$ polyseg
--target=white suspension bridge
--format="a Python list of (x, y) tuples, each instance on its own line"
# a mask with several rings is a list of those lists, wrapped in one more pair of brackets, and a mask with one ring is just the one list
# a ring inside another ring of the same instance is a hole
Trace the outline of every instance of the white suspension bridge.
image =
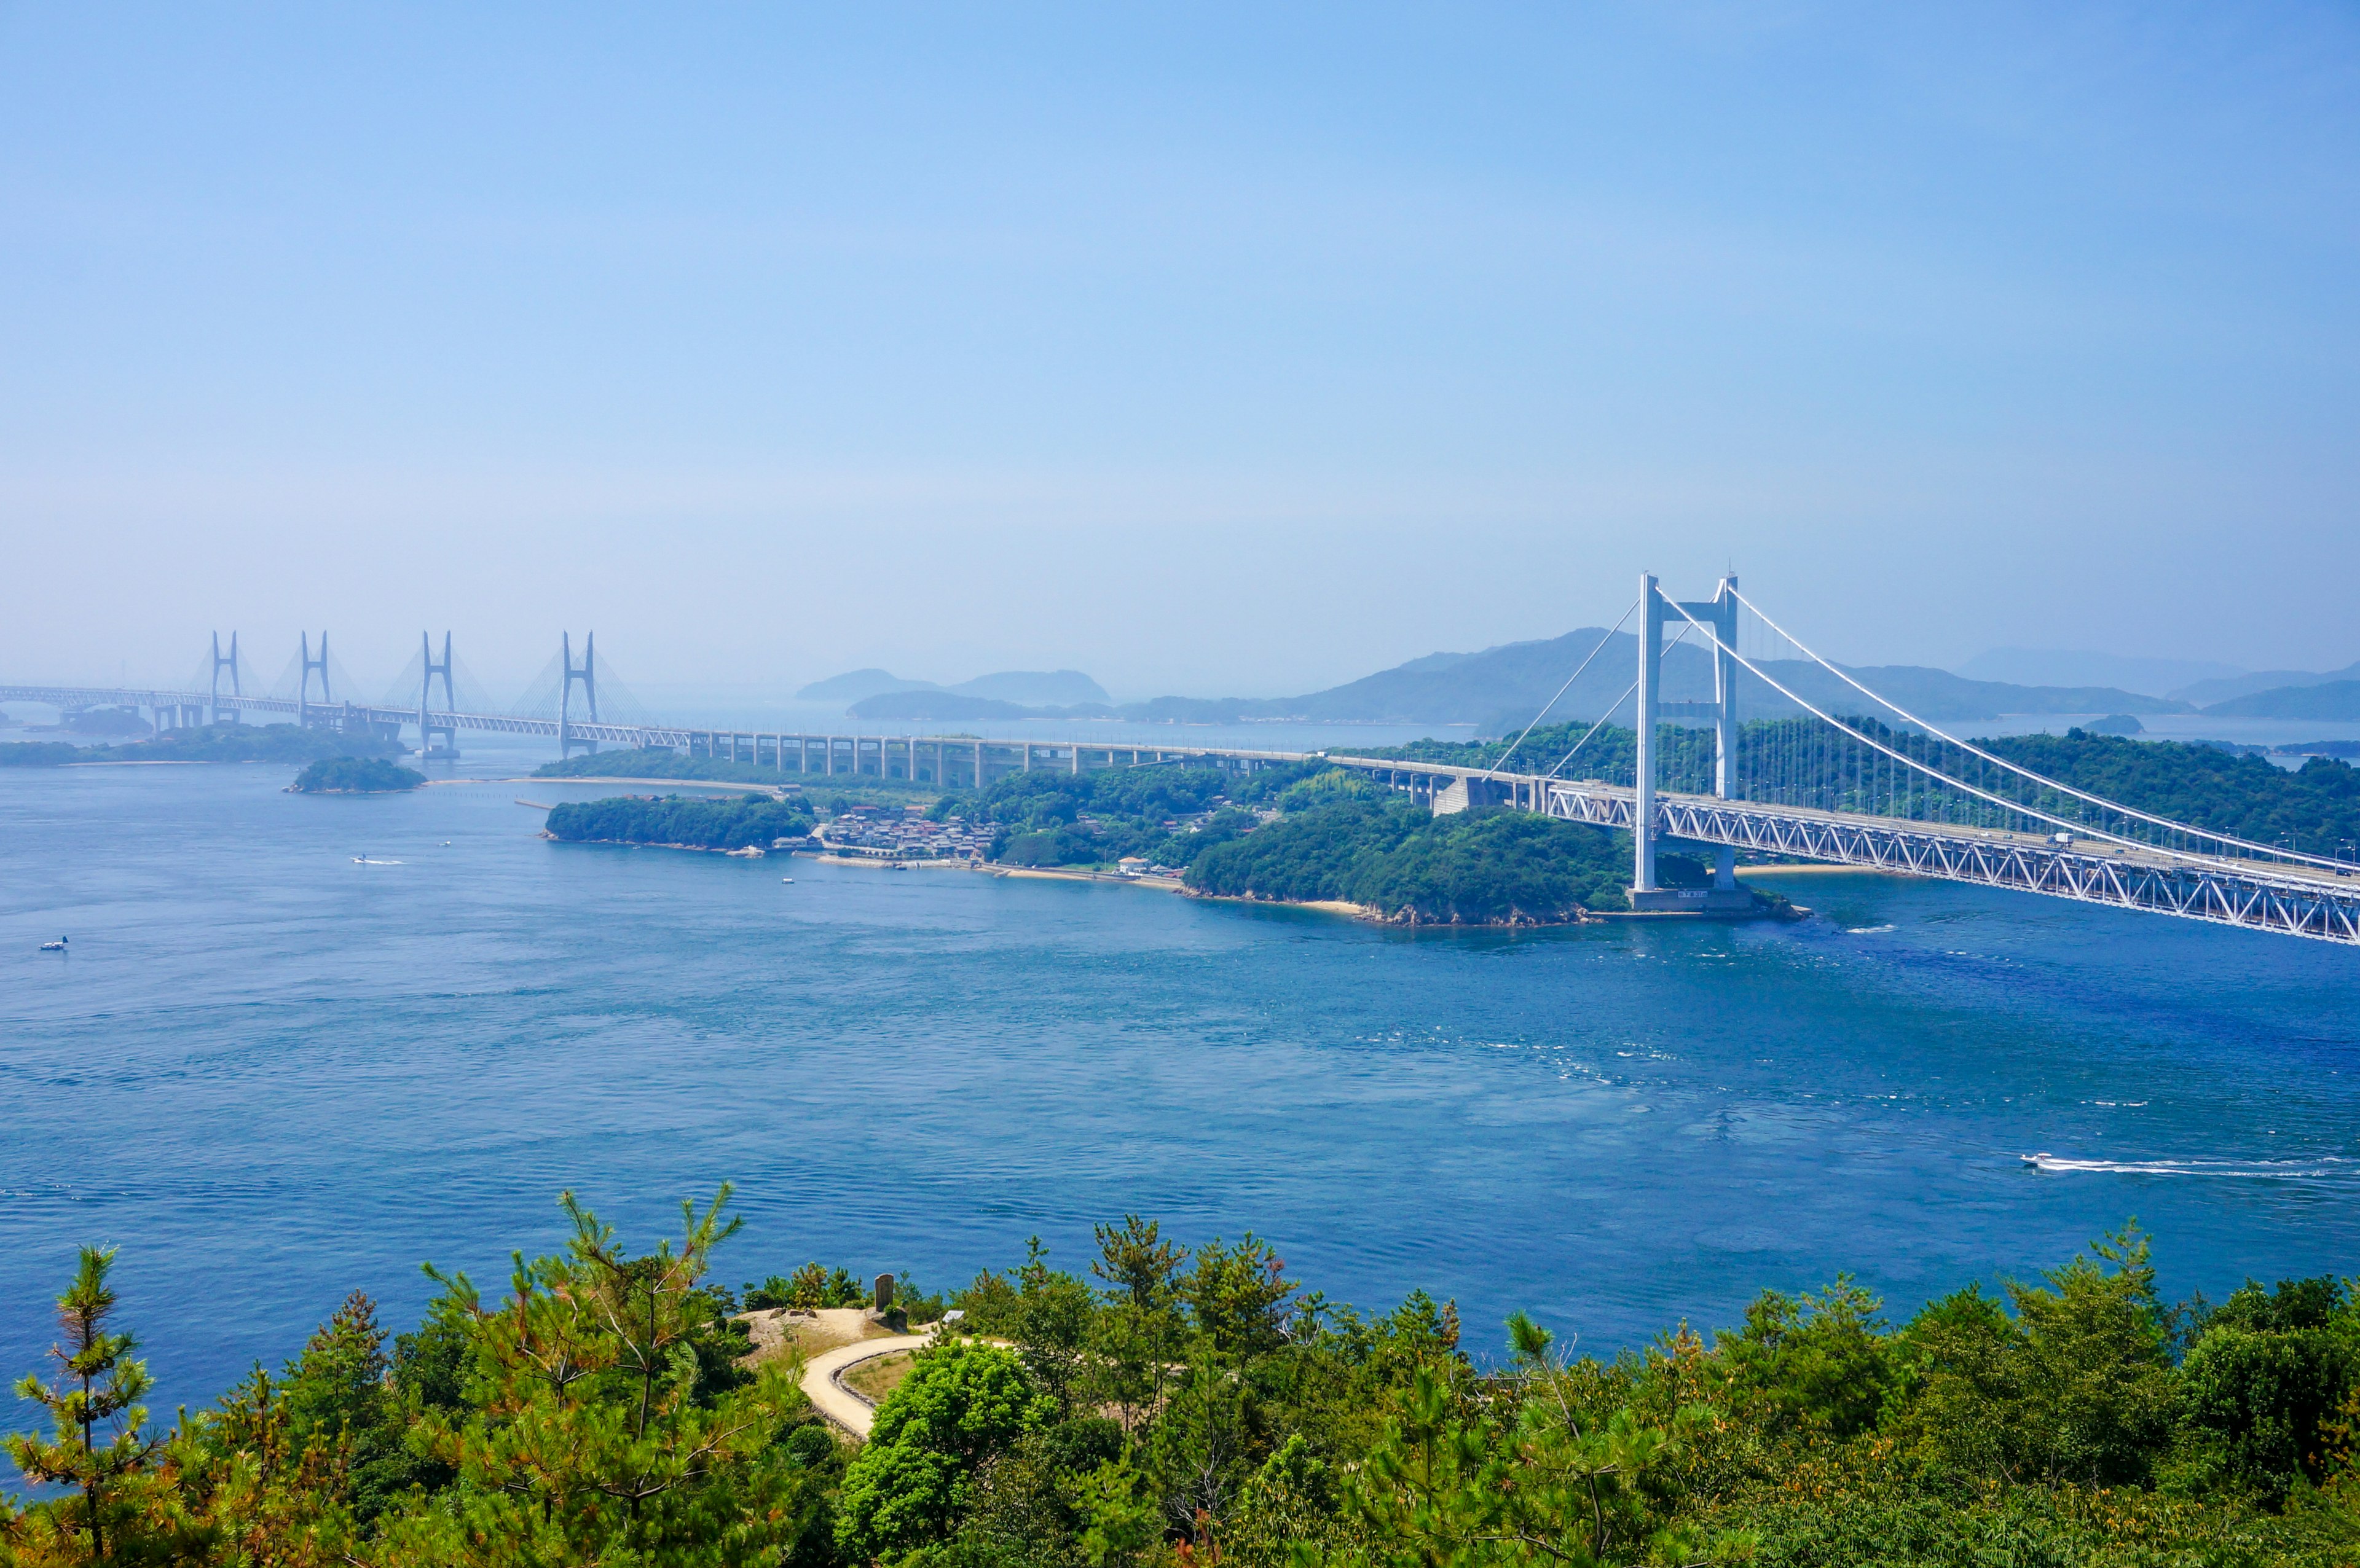
[[(599, 716), (600, 663), (589, 638), (577, 663), (568, 636), (553, 666), (554, 711), (496, 713), (460, 708), (447, 633), (440, 655), (422, 637), (415, 704), (333, 701), (325, 633), (315, 658), (306, 635), (295, 694), (246, 695), (235, 636), (213, 651), (204, 691), (0, 684), (0, 698), (76, 710), (109, 706), (148, 710), (157, 730), (257, 713), (394, 738), (413, 728), (428, 759), (453, 756), (459, 730), (549, 736), (563, 756), (607, 745), (730, 759), (782, 776), (874, 777), (972, 789), (1014, 771), (1153, 766), (1185, 760), (1244, 768), (1321, 759), (1414, 794), (1440, 812), (1492, 805), (1631, 832), (1633, 843), (1633, 907), (1643, 911), (1734, 915), (1754, 907), (1734, 875), (1740, 853), (1890, 871), (2360, 945), (2360, 881), (2352, 860), (2164, 817), (2036, 769), (1991, 743), (1961, 738), (1885, 698), (1791, 637), (1724, 577), (1710, 600), (1674, 600), (1648, 575), (1636, 600), (1514, 742), (1486, 764), (1443, 756), (1380, 756), (1103, 741), (740, 732)], [(1630, 687), (1591, 724), (1542, 728), (1558, 702), (1635, 619), (1636, 663)], [(1666, 840), (1710, 853), (1707, 885), (1665, 887), (1658, 850)], [(1546, 768), (1535, 742), (1579, 731), (1579, 738)], [(1669, 666), (1666, 656), (1692, 644), (1687, 665)]]

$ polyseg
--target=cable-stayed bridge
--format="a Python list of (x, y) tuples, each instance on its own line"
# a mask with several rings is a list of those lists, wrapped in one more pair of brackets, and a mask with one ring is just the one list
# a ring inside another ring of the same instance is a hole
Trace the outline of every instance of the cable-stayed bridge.
[[(460, 730), (548, 736), (564, 755), (606, 744), (728, 758), (785, 777), (878, 777), (972, 789), (1014, 771), (1131, 767), (1195, 760), (1240, 768), (1321, 758), (1427, 800), (1437, 812), (1498, 805), (1632, 833), (1632, 904), (1642, 912), (1737, 915), (1754, 905), (1734, 877), (1739, 854), (1893, 871), (2360, 945), (2360, 866), (2291, 842), (2264, 843), (2122, 803), (2073, 780), (2042, 774), (1985, 743), (1961, 738), (1887, 700), (1797, 641), (1723, 578), (1710, 600), (1677, 601), (1646, 575), (1636, 600), (1519, 736), (1491, 761), (1087, 740), (757, 733), (683, 726), (600, 714), (600, 685), (617, 690), (587, 638), (577, 661), (569, 636), (526, 712), (494, 713), (461, 703), (447, 633), (440, 651), (422, 637), (415, 703), (332, 701), (325, 634), (315, 659), (306, 636), (297, 691), (246, 696), (235, 636), (224, 654), (217, 638), (204, 691), (0, 685), (0, 698), (78, 709), (109, 705), (149, 709), (158, 728), (252, 712), (394, 737), (413, 729), (426, 757), (452, 755)], [(1636, 657), (1629, 687), (1589, 724), (1543, 728), (1556, 704), (1635, 621)], [(1708, 886), (1664, 887), (1657, 850), (1666, 841), (1708, 852), (1713, 863)], [(1552, 762), (1537, 744), (1579, 734)]]

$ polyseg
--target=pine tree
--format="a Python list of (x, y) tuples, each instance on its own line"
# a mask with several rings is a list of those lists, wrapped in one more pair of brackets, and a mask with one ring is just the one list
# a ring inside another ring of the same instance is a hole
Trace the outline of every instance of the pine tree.
[(143, 1430), (148, 1411), (137, 1402), (150, 1386), (145, 1362), (130, 1358), (134, 1337), (106, 1328), (118, 1301), (107, 1279), (115, 1250), (83, 1247), (73, 1285), (58, 1301), (57, 1316), (64, 1342), (49, 1351), (59, 1368), (55, 1380), (45, 1385), (38, 1374), (27, 1376), (16, 1388), (21, 1398), (38, 1403), (48, 1411), (55, 1435), (49, 1441), (19, 1433), (7, 1438), (7, 1450), (27, 1479), (37, 1484), (60, 1484), (80, 1488), (92, 1563), (105, 1561), (104, 1520), (107, 1486), (142, 1467), (157, 1444)]
[(508, 1297), (486, 1302), (464, 1276), (434, 1274), (472, 1343), (465, 1407), (420, 1412), (413, 1441), (457, 1475), (446, 1497), (414, 1504), (387, 1520), (377, 1559), (388, 1564), (517, 1568), (561, 1563), (630, 1563), (633, 1568), (737, 1568), (777, 1562), (808, 1526), (797, 1489), (809, 1481), (774, 1441), (806, 1405), (786, 1366), (770, 1362), (752, 1379), (718, 1388), (702, 1370), (696, 1346), (714, 1334), (715, 1302), (700, 1287), (714, 1247), (738, 1227), (721, 1219), (727, 1186), (702, 1214), (684, 1203), (683, 1237), (642, 1257), (624, 1253), (610, 1228), (564, 1193), (574, 1231), (565, 1255), (517, 1263)]

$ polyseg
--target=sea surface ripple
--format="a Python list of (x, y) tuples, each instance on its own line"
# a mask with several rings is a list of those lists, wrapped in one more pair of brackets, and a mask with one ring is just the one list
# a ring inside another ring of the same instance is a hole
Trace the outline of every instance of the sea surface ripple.
[(1866, 876), (1800, 873), (1775, 884), (1822, 913), (1808, 923), (1407, 934), (1311, 913), (1196, 902), (1137, 888), (548, 844), (516, 797), (583, 798), (591, 787), (464, 782), (381, 799), (296, 798), (281, 768), (11, 769), (0, 789), (0, 1370), (32, 1369), (77, 1243), (120, 1243), (124, 1310), (160, 1378), (158, 1408), (207, 1399), (257, 1358), (276, 1364), (355, 1287), (406, 1326), (429, 1295), (422, 1259), (502, 1283), (510, 1249), (552, 1247), (569, 1187), (643, 1246), (726, 1178), (748, 1222), (720, 1270), (731, 1283), (816, 1258), (943, 1286), (1018, 1260), (1030, 1234), (1079, 1270), (1096, 1222), (1141, 1212), (1190, 1239), (1256, 1231), (1329, 1297), (1384, 1308), (1419, 1286), (1459, 1301), (1479, 1350), (1518, 1306), (1608, 1352), (1677, 1322), (1726, 1325), (1761, 1287), (1807, 1288), (1850, 1269), (1900, 1312), (1970, 1280), (2030, 1275), (2134, 1214), (2153, 1232), (2167, 1290), (2220, 1294), (2245, 1278), (2353, 1270), (2360, 1231), (2360, 952), (2014, 895)]

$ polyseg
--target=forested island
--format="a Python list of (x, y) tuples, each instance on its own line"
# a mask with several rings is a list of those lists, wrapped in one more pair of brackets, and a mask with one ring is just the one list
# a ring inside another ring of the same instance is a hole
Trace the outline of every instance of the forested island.
[[(1512, 925), (1571, 923), (1592, 912), (1627, 910), (1633, 846), (1627, 833), (1490, 807), (1435, 818), (1424, 805), (1349, 771), (1316, 761), (1236, 774), (1204, 766), (1175, 765), (1074, 774), (1051, 770), (1009, 775), (980, 791), (945, 794), (930, 811), (993, 824), (992, 859), (1018, 866), (1110, 866), (1131, 857), (1176, 875), (1195, 893), (1273, 902), (1348, 904), (1381, 920), (1411, 924)], [(1666, 887), (1701, 887), (1710, 878), (1701, 861), (1674, 853), (1659, 857), (1659, 872)]]
[(811, 1265), (739, 1293), (718, 1281), (716, 1258), (735, 1231), (727, 1188), (661, 1248), (636, 1255), (567, 1194), (569, 1242), (489, 1296), (452, 1272), (418, 1325), (396, 1334), (359, 1290), (308, 1341), (169, 1427), (151, 1423), (137, 1333), (164, 1304), (118, 1297), (110, 1250), (86, 1249), (59, 1304), (60, 1345), (23, 1384), (30, 1424), (8, 1447), (41, 1496), (0, 1504), (0, 1563), (34, 1568), (88, 1563), (486, 1565), (1210, 1568), (1663, 1564), (2346, 1568), (2360, 1550), (2360, 1305), (2333, 1277), (2239, 1285), (2220, 1301), (2162, 1300), (2147, 1241), (2130, 1229), (1996, 1294), (1969, 1284), (1895, 1321), (1846, 1275), (1816, 1290), (1765, 1290), (1736, 1324), (1702, 1335), (1680, 1320), (1644, 1346), (1582, 1355), (1522, 1313), (1470, 1334), (1454, 1304), (1415, 1290), (1393, 1309), (1362, 1312), (1308, 1288), (1254, 1235), (1187, 1246), (1137, 1216), (1097, 1227), (1095, 1255), (1068, 1271), (1042, 1250), (941, 1297), (902, 1292), (914, 1321), (961, 1312), (879, 1404), (865, 1443), (825, 1425), (800, 1388), (798, 1354), (757, 1355), (746, 1307), (834, 1304), (851, 1271)]
[(283, 724), (258, 725), (222, 724), (169, 731), (155, 738), (116, 745), (79, 746), (65, 742), (19, 742), (0, 744), (0, 767), (43, 767), (96, 763), (154, 762), (184, 763), (254, 762), (304, 763), (338, 757), (396, 758), (408, 754), (398, 742)]
[[(1325, 773), (1297, 788), (1306, 798), (1274, 822), (1200, 853), (1185, 869), (1185, 886), (1199, 893), (1267, 901), (1350, 904), (1387, 921), (1410, 924), (1535, 925), (1576, 922), (1590, 912), (1629, 910), (1633, 847), (1629, 834), (1522, 811), (1486, 807), (1443, 816), (1350, 773)], [(1691, 856), (1665, 852), (1657, 856), (1657, 876), (1665, 887), (1702, 887), (1710, 881), (1706, 865)]]
[(810, 833), (814, 820), (807, 807), (763, 794), (750, 794), (736, 799), (694, 799), (680, 797), (627, 797), (560, 804), (550, 810), (544, 829), (550, 837), (563, 842), (616, 844), (722, 851), (765, 850), (782, 839), (800, 841)]
[(1326, 768), (1320, 763), (1287, 765), (1240, 775), (1204, 765), (1175, 763), (1152, 767), (1070, 772), (1055, 769), (1015, 772), (993, 780), (982, 790), (949, 790), (937, 797), (927, 813), (938, 821), (955, 817), (991, 826), (991, 858), (1016, 866), (1111, 866), (1129, 856), (1173, 868), (1185, 867), (1207, 848), (1255, 828), (1258, 810), (1274, 810), (1283, 792)]
[(290, 787), (291, 792), (333, 794), (370, 794), (400, 792), (416, 789), (426, 783), (424, 775), (379, 758), (334, 757), (321, 760), (306, 766)]

